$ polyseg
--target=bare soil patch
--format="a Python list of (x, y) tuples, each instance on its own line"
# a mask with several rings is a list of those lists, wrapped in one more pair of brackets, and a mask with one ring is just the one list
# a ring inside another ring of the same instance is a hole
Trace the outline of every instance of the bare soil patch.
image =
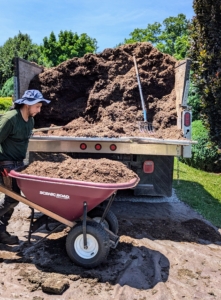
[[(220, 289), (221, 257), (221, 235), (217, 229), (190, 208), (182, 203), (163, 203), (123, 202), (117, 201), (113, 203), (112, 210), (118, 218), (120, 241), (116, 249), (111, 249), (106, 262), (93, 269), (84, 269), (73, 264), (67, 255), (65, 248), (65, 242), (69, 229), (63, 225), (44, 241), (35, 246), (33, 245), (49, 232), (44, 226), (32, 235), (32, 245), (27, 244), (27, 233), (29, 226), (27, 218), (30, 212), (29, 208), (21, 203), (17, 206), (9, 227), (11, 233), (18, 234), (21, 242), (19, 246), (7, 246), (0, 244), (0, 264), (1, 282), (0, 299), (30, 299), (37, 300), (60, 299), (64, 300), (71, 299), (133, 299), (219, 299), (221, 295)], [(58, 223), (50, 220), (50, 229)], [(36, 219), (42, 214), (35, 212)]]

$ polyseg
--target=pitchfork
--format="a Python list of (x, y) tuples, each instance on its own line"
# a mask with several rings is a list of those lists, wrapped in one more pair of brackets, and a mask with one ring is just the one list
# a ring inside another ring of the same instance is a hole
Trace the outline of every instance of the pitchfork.
[(137, 65), (136, 61), (135, 56), (133, 56), (134, 62), (136, 73), (139, 89), (139, 90), (141, 101), (143, 113), (143, 117), (144, 121), (141, 121), (138, 123), (140, 131), (143, 132), (153, 133), (154, 129), (151, 123), (147, 121), (147, 113), (145, 104), (142, 91), (141, 84), (138, 71)]

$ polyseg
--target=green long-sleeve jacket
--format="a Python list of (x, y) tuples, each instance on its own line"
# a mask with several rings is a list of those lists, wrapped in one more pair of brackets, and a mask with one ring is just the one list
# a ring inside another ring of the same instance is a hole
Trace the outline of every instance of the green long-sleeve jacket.
[(0, 161), (23, 161), (26, 155), (29, 139), (34, 126), (34, 121), (33, 117), (29, 117), (29, 120), (26, 122), (23, 118), (19, 109), (15, 109), (5, 113), (4, 115), (0, 117)]

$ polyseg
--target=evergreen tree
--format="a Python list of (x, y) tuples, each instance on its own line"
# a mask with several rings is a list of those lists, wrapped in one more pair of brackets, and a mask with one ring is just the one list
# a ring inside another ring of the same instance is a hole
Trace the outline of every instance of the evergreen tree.
[(221, 37), (221, 0), (194, 0), (193, 7), (196, 15), (193, 21), (191, 33), (192, 42), (189, 55), (192, 60), (193, 81), (200, 96), (201, 104), (201, 113), (204, 125), (205, 125), (209, 132), (209, 136), (212, 142), (213, 142), (221, 148)]

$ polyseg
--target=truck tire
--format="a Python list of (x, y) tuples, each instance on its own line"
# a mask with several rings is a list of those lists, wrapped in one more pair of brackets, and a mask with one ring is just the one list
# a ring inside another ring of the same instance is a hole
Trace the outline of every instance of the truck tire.
[(103, 222), (101, 223), (99, 223), (104, 212), (105, 208), (101, 207), (97, 207), (92, 210), (88, 212), (88, 216), (98, 223), (105, 227), (111, 231), (116, 235), (118, 234), (119, 226), (118, 220), (115, 214), (110, 210), (108, 212)]
[(88, 221), (86, 230), (87, 234), (87, 244), (88, 248), (86, 249), (84, 248), (83, 229), (83, 222), (79, 222), (77, 225), (72, 228), (68, 235), (66, 239), (66, 250), (68, 255), (73, 262), (77, 265), (86, 268), (92, 268), (97, 266), (104, 261), (107, 257), (109, 253), (110, 247), (109, 237), (108, 233), (104, 230), (102, 226), (96, 222), (92, 221)]

